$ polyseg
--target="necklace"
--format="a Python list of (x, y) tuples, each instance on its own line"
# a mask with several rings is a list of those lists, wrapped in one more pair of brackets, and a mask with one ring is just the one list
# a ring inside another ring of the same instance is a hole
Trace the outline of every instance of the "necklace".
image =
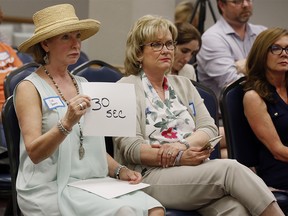
[[(85, 152), (85, 150), (83, 146), (83, 140), (84, 140), (82, 128), (80, 122), (78, 122), (79, 129), (80, 133), (80, 138), (79, 155), (79, 159), (82, 160), (84, 156)], [(43, 68), (48, 77), (50, 78), (53, 84), (56, 88), (58, 92), (61, 97), (65, 102), (68, 106), (68, 102), (61, 91), (58, 85), (53, 78), (44, 65)], [(74, 77), (68, 72), (69, 75), (72, 80), (73, 83), (76, 89), (77, 94), (79, 94), (79, 87)]]

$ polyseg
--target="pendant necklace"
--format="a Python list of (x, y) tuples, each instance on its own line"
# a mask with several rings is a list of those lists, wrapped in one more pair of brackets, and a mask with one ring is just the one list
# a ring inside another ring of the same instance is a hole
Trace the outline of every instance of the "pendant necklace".
[[(80, 122), (78, 122), (79, 129), (80, 133), (80, 138), (79, 155), (79, 160), (82, 160), (85, 154), (85, 150), (83, 146), (83, 140), (84, 140), (82, 128)], [(58, 92), (62, 99), (63, 100), (64, 100), (68, 107), (68, 102), (65, 98), (63, 94), (60, 90), (58, 85), (54, 80), (50, 73), (48, 71), (44, 65), (43, 68), (45, 72), (52, 82), (56, 88)], [(79, 94), (79, 87), (74, 77), (68, 72), (69, 75), (72, 80), (73, 83), (76, 89), (77, 95)]]

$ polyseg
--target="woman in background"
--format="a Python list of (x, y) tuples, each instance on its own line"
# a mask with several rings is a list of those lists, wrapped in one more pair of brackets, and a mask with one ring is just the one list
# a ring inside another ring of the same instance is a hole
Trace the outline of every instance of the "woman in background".
[(192, 25), (186, 22), (182, 22), (184, 23), (175, 23), (178, 33), (176, 40), (176, 46), (175, 51), (174, 62), (171, 70), (171, 74), (184, 76), (191, 80), (197, 81), (197, 77), (193, 65), (189, 64), (190, 60), (195, 57), (201, 46), (201, 36), (198, 30)]
[[(181, 23), (176, 23), (175, 25), (177, 29), (178, 33), (176, 40), (176, 44), (174, 60), (173, 65), (171, 70), (171, 74), (176, 75), (184, 76), (193, 81), (197, 81), (197, 75), (195, 71), (194, 66), (189, 63), (192, 59), (196, 59), (196, 55), (201, 47), (202, 44), (201, 35), (197, 29), (192, 25), (186, 22)], [(227, 148), (225, 134), (222, 124), (219, 128), (219, 133), (224, 137), (220, 141), (221, 158), (228, 158), (227, 153)]]
[(244, 90), (246, 91), (243, 101), (245, 114), (250, 125), (257, 138), (264, 144), (260, 146), (259, 155), (259, 165), (257, 168), (257, 173), (269, 187), (288, 192), (288, 129), (287, 125), (288, 119), (288, 30), (280, 28), (272, 28), (264, 31), (258, 35), (252, 47), (247, 59), (247, 79)]
[(195, 8), (195, 6), (193, 2), (191, 1), (182, 1), (176, 5), (175, 11), (174, 18), (175, 23), (181, 23), (186, 22), (190, 23), (197, 28), (198, 26), (199, 18), (199, 14), (198, 10), (196, 10), (193, 21), (192, 19), (193, 11)]

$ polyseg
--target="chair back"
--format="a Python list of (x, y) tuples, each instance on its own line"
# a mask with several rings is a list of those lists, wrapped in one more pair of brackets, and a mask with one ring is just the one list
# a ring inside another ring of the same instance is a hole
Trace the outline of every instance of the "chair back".
[[(217, 127), (219, 126), (219, 120), (218, 107), (218, 103), (217, 98), (214, 92), (209, 88), (203, 85), (198, 82), (191, 80), (192, 84), (195, 86), (199, 93), (202, 98), (203, 98), (204, 102), (205, 105), (209, 113), (214, 120)], [(211, 159), (221, 158), (220, 146), (219, 144), (215, 146), (215, 150), (211, 153), (210, 158)]]
[(90, 82), (116, 82), (123, 77), (123, 75), (118, 69), (111, 65), (103, 61), (99, 60), (91, 60), (82, 64), (70, 72), (74, 75), (76, 75), (84, 77)]
[(20, 215), (20, 211), (18, 207), (17, 200), (16, 183), (16, 179), (18, 171), (19, 161), (19, 149), (20, 135), (20, 131), (18, 123), (18, 120), (15, 112), (13, 100), (13, 95), (6, 100), (6, 101), (3, 106), (2, 113), (2, 119), (5, 136), (7, 145), (9, 161), (12, 187), (12, 197), (13, 215)]
[(6, 99), (12, 95), (15, 88), (18, 83), (33, 72), (37, 69), (40, 65), (35, 62), (29, 62), (31, 63), (27, 63), (16, 69), (7, 74), (7, 75), (4, 80), (4, 94)]
[(228, 157), (233, 159), (237, 159), (237, 161), (249, 167), (254, 167), (259, 163), (258, 156), (258, 149), (260, 144), (261, 144), (250, 127), (244, 113), (243, 100), (244, 93), (243, 88), (243, 84), (247, 78), (242, 77), (241, 78), (226, 86), (222, 91), (220, 97), (220, 108), (222, 116), (225, 133), (228, 152)]
[(22, 52), (18, 51), (16, 52), (18, 53), (16, 53), (19, 58), (22, 62), (24, 64), (29, 63), (34, 61), (33, 56), (27, 53)]

